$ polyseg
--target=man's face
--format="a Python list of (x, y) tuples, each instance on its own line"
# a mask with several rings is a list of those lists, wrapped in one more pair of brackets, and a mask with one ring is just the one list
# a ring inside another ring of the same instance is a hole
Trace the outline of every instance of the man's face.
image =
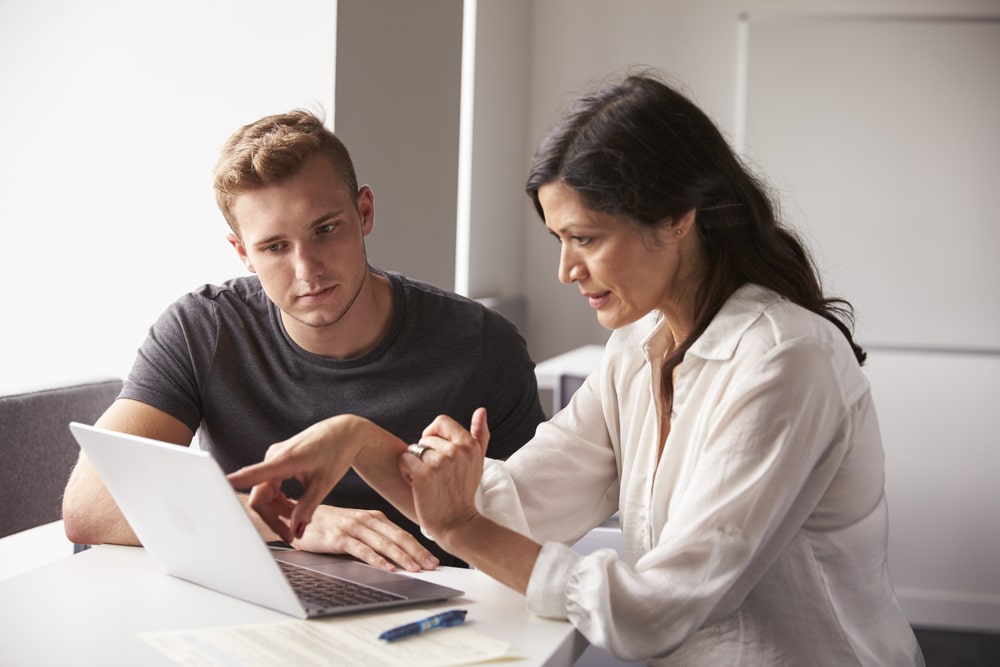
[(329, 160), (320, 154), (307, 159), (300, 172), (281, 183), (236, 195), (232, 209), (240, 234), (230, 234), (229, 239), (248, 270), (257, 274), (267, 295), (281, 309), (284, 325), (294, 340), (298, 329), (308, 336), (316, 336), (316, 329), (335, 326), (348, 312), (364, 285), (368, 270), (364, 241), (373, 224), (373, 196), (367, 185), (355, 193), (345, 190)]

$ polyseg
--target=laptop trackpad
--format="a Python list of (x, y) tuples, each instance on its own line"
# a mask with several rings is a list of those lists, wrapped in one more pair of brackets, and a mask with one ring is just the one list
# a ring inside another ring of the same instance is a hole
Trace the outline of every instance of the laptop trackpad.
[(348, 556), (325, 554), (297, 550), (277, 549), (271, 549), (276, 560), (283, 561), (333, 576), (359, 582), (370, 586), (383, 587), (390, 584), (397, 584), (406, 576), (382, 570), (360, 562)]

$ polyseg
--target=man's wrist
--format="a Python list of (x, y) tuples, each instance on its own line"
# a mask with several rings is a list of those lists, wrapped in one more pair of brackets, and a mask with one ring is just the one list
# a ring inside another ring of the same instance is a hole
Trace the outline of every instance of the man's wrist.
[(274, 530), (269, 527), (266, 523), (251, 506), (249, 500), (249, 494), (244, 492), (237, 492), (236, 495), (244, 507), (265, 543), (281, 539)]

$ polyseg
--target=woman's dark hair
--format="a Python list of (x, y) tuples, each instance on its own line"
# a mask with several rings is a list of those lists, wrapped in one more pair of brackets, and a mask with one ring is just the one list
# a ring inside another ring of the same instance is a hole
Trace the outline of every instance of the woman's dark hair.
[(817, 269), (802, 242), (776, 219), (775, 208), (763, 186), (743, 165), (712, 121), (693, 103), (651, 74), (634, 74), (579, 98), (538, 146), (525, 188), (544, 221), (537, 190), (545, 184), (561, 181), (580, 194), (588, 207), (595, 211), (627, 216), (648, 229), (679, 218), (696, 208), (696, 227), (708, 257), (708, 274), (697, 296), (693, 330), (665, 360), (663, 378), (667, 398), (672, 397), (672, 371), (735, 290), (747, 283), (755, 283), (771, 289), (835, 324), (850, 344), (860, 365), (867, 355), (853, 339), (853, 308), (846, 300), (824, 297)]

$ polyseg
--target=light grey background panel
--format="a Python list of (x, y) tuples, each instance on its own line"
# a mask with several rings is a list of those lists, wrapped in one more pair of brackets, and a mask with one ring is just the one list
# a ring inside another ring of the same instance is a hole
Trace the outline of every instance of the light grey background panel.
[[(465, 85), (472, 85), (472, 109), (467, 110), (467, 122), (471, 122), (468, 179), (468, 294), (473, 297), (493, 296), (507, 298), (521, 295), (524, 288), (521, 281), (526, 262), (523, 251), (528, 200), (524, 188), (531, 149), (526, 142), (529, 102), (527, 84), (531, 67), (531, 58), (528, 4), (523, 0), (499, 2), (478, 2), (476, 10), (475, 30), (465, 33), (475, 39), (474, 50), (474, 78)], [(543, 232), (535, 228), (532, 238), (537, 239)]]
[(365, 242), (370, 260), (378, 266), (450, 289), (454, 286), (455, 229), (458, 167), (462, 18), (462, 0), (428, 0), (420, 2), (397, 2), (390, 0), (339, 0), (337, 19), (336, 111), (335, 130), (352, 153), (360, 183), (371, 185), (375, 194), (375, 227)]
[(817, 258), (830, 289), (848, 297), (858, 309), (858, 333), (869, 345), (1000, 350), (1000, 229), (996, 193), (1000, 156), (1000, 22), (938, 19), (750, 18), (747, 82), (746, 139), (749, 156), (780, 186), (786, 214), (818, 248)]
[(1000, 514), (1000, 486), (994, 481), (1000, 469), (1000, 449), (992, 404), (1000, 393), (1000, 232), (995, 193), (1000, 167), (1000, 23), (996, 20), (890, 17), (807, 18), (776, 15), (750, 16), (745, 26), (745, 149), (750, 159), (776, 186), (786, 219), (799, 229), (813, 248), (829, 292), (849, 299), (857, 309), (859, 341), (870, 349), (867, 370), (880, 415), (886, 454), (886, 487), (890, 511), (889, 559), (895, 586), (911, 622), (935, 626), (1000, 628)]

